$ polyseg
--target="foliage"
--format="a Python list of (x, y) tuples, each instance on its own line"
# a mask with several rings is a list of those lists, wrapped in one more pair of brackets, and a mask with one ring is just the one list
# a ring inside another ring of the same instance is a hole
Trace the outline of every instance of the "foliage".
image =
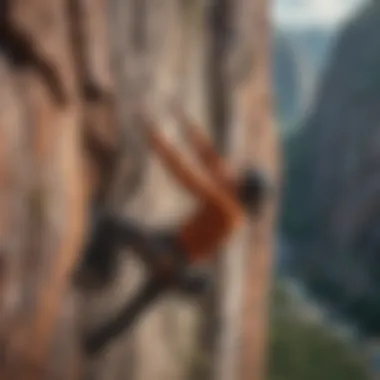
[(325, 379), (344, 380), (362, 380), (370, 378), (357, 348), (337, 336), (332, 329), (323, 323), (313, 322), (302, 317), (302, 310), (303, 306), (293, 300), (291, 295), (285, 290), (278, 287), (274, 291), (271, 321), (269, 365), (269, 380), (321, 380)]
[[(299, 299), (279, 282), (272, 293), (272, 303), (269, 332), (269, 369), (268, 380), (369, 380), (369, 375), (358, 347), (334, 333), (334, 329), (322, 321), (317, 321), (307, 318), (308, 303)], [(191, 365), (193, 370), (189, 379), (206, 380), (210, 378), (210, 366), (213, 358), (201, 350)]]

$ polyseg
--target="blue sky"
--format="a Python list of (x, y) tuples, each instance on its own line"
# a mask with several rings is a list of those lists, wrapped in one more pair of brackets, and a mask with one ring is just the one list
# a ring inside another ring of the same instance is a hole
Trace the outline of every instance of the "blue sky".
[(358, 9), (356, 8), (364, 3), (368, 0), (272, 0), (273, 7), (272, 10), (272, 18), (277, 25), (285, 27), (300, 27), (311, 26), (334, 27), (338, 25)]

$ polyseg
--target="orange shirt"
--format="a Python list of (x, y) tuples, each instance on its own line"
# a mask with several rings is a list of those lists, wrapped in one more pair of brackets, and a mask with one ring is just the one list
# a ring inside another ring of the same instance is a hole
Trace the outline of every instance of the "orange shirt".
[(214, 205), (205, 203), (200, 208), (182, 227), (179, 234), (180, 243), (183, 248), (188, 254), (188, 260), (192, 263), (200, 261), (204, 261), (210, 259), (225, 241), (227, 241), (232, 234), (244, 219), (244, 214), (237, 203), (235, 208), (223, 209)]

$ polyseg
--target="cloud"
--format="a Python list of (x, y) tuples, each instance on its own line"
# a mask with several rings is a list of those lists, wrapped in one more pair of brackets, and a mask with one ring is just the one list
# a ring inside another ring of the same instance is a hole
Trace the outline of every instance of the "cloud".
[(272, 18), (276, 25), (291, 27), (304, 27), (310, 25), (317, 25), (325, 27), (333, 27), (343, 21), (353, 13), (360, 5), (364, 4), (367, 0), (273, 0)]

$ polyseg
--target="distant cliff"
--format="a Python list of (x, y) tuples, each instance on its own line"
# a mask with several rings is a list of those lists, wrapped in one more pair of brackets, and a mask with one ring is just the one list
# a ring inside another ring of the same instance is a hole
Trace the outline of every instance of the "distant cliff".
[[(288, 130), (294, 126), (309, 105), (318, 73), (325, 59), (325, 55), (320, 50), (326, 50), (328, 39), (328, 33), (323, 30), (304, 30), (297, 32), (290, 33), (289, 31), (279, 30), (275, 32), (272, 56), (273, 58), (273, 72), (277, 118), (283, 128)], [(320, 56), (319, 61), (315, 60), (315, 55)]]
[(313, 110), (299, 133), (288, 141), (286, 147), (288, 160), (286, 193), (283, 217), (283, 229), (295, 248), (293, 269), (315, 292), (329, 301), (337, 311), (356, 322), (365, 330), (377, 334), (380, 330), (380, 42), (380, 1), (372, 1), (347, 23), (336, 42), (333, 55), (324, 75)]
[(321, 27), (307, 27), (300, 29), (276, 29), (274, 34), (273, 53), (272, 51), (273, 63), (273, 73), (275, 92), (276, 107), (278, 120), (283, 128), (289, 131), (298, 124), (298, 122), (304, 115), (312, 102), (319, 77), (324, 70), (330, 55), (331, 47), (334, 43), (334, 34), (331, 30)]

